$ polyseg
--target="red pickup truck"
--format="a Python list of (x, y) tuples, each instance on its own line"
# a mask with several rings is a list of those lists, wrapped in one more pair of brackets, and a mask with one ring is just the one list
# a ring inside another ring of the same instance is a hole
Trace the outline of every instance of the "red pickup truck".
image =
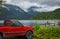
[(32, 39), (34, 28), (31, 26), (24, 25), (17, 20), (13, 20), (7, 19), (9, 20), (4, 20), (4, 21), (3, 25), (0, 25), (0, 39), (2, 39), (6, 37), (13, 37), (22, 36), (26, 38), (27, 39)]

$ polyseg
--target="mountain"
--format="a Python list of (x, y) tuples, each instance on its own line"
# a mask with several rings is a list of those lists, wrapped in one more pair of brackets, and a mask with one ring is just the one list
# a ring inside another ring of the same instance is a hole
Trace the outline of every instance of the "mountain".
[(37, 14), (30, 19), (35, 20), (33, 19), (38, 20), (60, 20), (60, 8), (53, 11), (49, 12), (41, 12)]
[(26, 12), (22, 9), (19, 7), (15, 5), (7, 4), (3, 5), (2, 4), (2, 8), (1, 12), (2, 10), (2, 15), (0, 15), (0, 20), (9, 19), (15, 19), (24, 20), (28, 19), (32, 17), (32, 15), (30, 15), (30, 14)]
[(60, 8), (59, 8), (55, 10), (53, 11), (55, 12), (60, 12)]
[(40, 8), (42, 7), (32, 6), (26, 10), (28, 10), (28, 13), (32, 14), (30, 15), (35, 15), (41, 11), (39, 11), (35, 10)]

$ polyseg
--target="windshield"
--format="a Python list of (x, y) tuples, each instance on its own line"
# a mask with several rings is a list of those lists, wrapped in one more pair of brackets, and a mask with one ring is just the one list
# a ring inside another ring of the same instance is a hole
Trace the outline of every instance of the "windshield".
[(11, 24), (14, 26), (22, 26), (22, 25), (19, 21), (15, 21)]

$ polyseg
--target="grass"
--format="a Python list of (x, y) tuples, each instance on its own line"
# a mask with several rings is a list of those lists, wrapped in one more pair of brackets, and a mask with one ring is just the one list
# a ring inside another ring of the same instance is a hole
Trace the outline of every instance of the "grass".
[(39, 24), (35, 24), (34, 27), (35, 29), (34, 34), (34, 38), (32, 39), (60, 39), (60, 26), (40, 26)]

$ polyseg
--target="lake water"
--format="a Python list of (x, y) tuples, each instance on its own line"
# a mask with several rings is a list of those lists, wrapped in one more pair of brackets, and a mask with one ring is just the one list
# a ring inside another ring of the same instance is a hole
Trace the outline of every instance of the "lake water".
[[(27, 25), (32, 26), (35, 24), (44, 24), (48, 22), (50, 23), (59, 22), (60, 20), (19, 20), (23, 25)], [(3, 23), (3, 20), (0, 20), (0, 23)]]

